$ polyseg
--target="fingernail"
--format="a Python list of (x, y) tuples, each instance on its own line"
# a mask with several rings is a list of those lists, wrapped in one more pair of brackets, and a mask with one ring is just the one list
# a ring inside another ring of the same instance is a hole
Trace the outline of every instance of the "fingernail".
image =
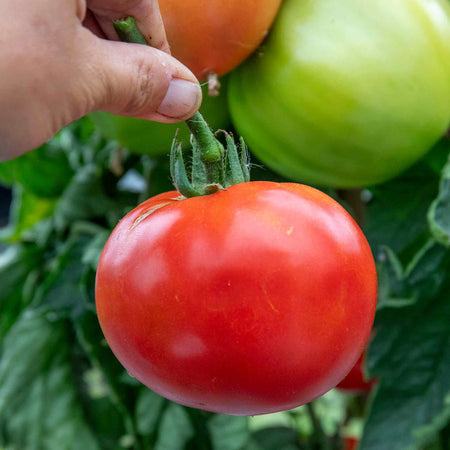
[(200, 103), (202, 94), (199, 84), (182, 79), (174, 78), (171, 81), (166, 94), (157, 111), (159, 113), (165, 116), (173, 118), (183, 118), (188, 117), (194, 113)]

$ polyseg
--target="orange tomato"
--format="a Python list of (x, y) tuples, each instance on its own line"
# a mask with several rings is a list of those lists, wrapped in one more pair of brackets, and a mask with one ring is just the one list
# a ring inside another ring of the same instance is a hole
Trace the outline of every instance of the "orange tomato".
[(159, 4), (171, 50), (173, 55), (182, 62), (200, 79), (205, 79), (211, 74), (222, 75), (232, 70), (252, 53), (264, 39), (277, 13), (282, 0), (229, 0), (225, 2), (216, 0), (159, 0)]

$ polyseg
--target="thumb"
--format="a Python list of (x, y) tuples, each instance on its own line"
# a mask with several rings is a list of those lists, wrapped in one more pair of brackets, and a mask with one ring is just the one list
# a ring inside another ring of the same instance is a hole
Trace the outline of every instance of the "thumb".
[[(89, 53), (90, 62), (87, 76), (91, 85), (94, 90), (92, 110), (102, 110), (116, 114), (140, 118), (159, 122), (170, 123), (181, 121), (190, 117), (199, 109), (202, 99), (202, 92), (198, 81), (190, 71), (176, 59), (164, 52), (154, 48), (138, 44), (133, 44), (104, 40), (92, 36), (93, 40)], [(92, 73), (96, 74), (96, 83), (92, 79)]]

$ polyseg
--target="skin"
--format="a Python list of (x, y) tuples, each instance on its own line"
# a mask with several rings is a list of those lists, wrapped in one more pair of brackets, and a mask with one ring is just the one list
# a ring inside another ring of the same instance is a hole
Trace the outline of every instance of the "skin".
[(261, 54), (247, 61), (232, 74), (229, 89), (229, 100), (232, 119), (240, 134), (244, 136), (254, 154), (268, 166), (287, 178), (310, 184), (345, 188), (366, 186), (382, 182), (395, 176), (421, 158), (444, 134), (450, 123), (450, 3), (446, 0), (379, 0), (372, 2), (365, 0), (285, 0)]
[[(188, 69), (169, 54), (169, 48), (159, 10), (157, 0), (8, 0), (2, 0), (3, 23), (0, 32), (0, 135), (1, 148), (0, 159), (8, 159), (39, 146), (65, 125), (94, 110), (102, 110), (117, 114), (167, 123), (179, 122), (193, 115), (200, 106), (202, 95), (198, 81)], [(117, 42), (117, 37), (112, 25), (113, 21), (128, 15), (135, 16), (139, 28), (153, 48), (147, 46)]]
[(339, 204), (321, 192), (307, 186), (266, 182), (253, 182), (236, 185), (212, 195), (186, 199), (174, 191), (149, 199), (127, 215), (114, 230), (101, 255), (96, 279), (96, 306), (102, 330), (114, 353), (130, 374), (159, 394), (184, 405), (234, 415), (254, 415), (284, 410), (309, 402), (335, 386), (349, 371), (360, 355), (368, 338), (374, 318), (377, 288), (375, 266), (369, 246), (358, 226)]
[[(118, 141), (120, 145), (137, 154), (160, 155), (166, 155), (172, 144), (175, 135), (177, 132), (177, 139), (182, 142), (185, 147), (188, 147), (190, 142), (190, 133), (186, 123), (179, 123), (170, 125), (157, 123), (139, 119), (114, 115), (103, 112), (96, 112), (90, 115), (100, 132), (102, 132), (104, 136), (110, 139)], [(208, 95), (206, 84), (201, 88), (204, 93), (203, 100), (200, 112), (212, 129), (228, 129), (230, 122), (226, 91), (226, 82), (223, 78), (221, 82), (220, 95), (213, 97)]]
[(158, 0), (173, 55), (185, 64), (201, 79), (206, 79), (209, 73), (214, 73), (220, 76), (232, 70), (253, 52), (266, 36), (280, 5), (281, 0), (229, 0), (225, 2), (216, 0), (199, 0), (191, 1), (169, 0)]

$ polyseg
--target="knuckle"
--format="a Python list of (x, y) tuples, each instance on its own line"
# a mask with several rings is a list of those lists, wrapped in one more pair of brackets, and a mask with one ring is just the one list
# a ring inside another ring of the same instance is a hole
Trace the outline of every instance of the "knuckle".
[(155, 75), (152, 66), (142, 59), (140, 59), (136, 66), (134, 90), (126, 107), (127, 111), (134, 114), (138, 114), (146, 111), (154, 106), (154, 93)]

